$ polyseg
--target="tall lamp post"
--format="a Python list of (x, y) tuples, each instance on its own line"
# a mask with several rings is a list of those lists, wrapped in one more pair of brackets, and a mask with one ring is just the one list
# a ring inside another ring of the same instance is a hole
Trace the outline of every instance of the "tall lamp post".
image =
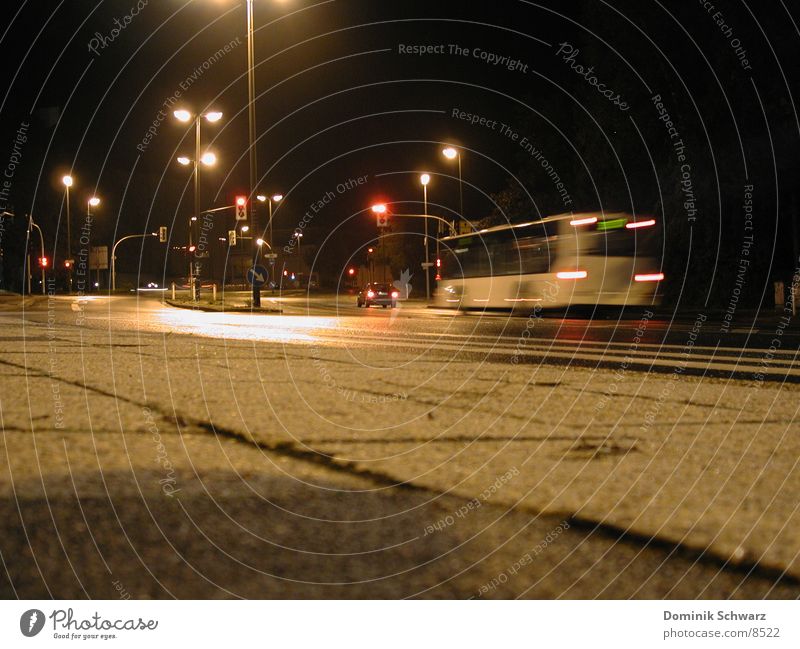
[[(95, 196), (93, 196), (87, 200), (87, 222), (89, 226), (89, 256), (91, 260), (91, 238), (92, 224), (91, 219), (92, 215), (91, 210), (92, 207), (97, 207), (101, 202), (99, 198)], [(100, 276), (100, 260), (98, 255), (95, 260), (97, 266), (96, 270), (97, 284), (99, 290)]]
[(276, 193), (271, 196), (259, 195), (256, 197), (259, 202), (267, 202), (268, 206), (269, 222), (268, 220), (269, 240), (270, 245), (274, 246), (273, 227), (273, 204), (280, 202), (283, 198), (283, 194)]
[(112, 248), (111, 259), (111, 287), (112, 291), (116, 291), (116, 250), (118, 245), (124, 241), (129, 239), (147, 237), (149, 236), (158, 237), (159, 233), (153, 233), (137, 234), (124, 236), (115, 243)]
[(447, 147), (442, 150), (442, 154), (449, 160), (457, 159), (458, 167), (459, 193), (459, 215), (460, 219), (464, 219), (463, 192), (462, 167), (461, 156), (461, 152), (457, 149), (453, 147)]
[(71, 245), (71, 234), (70, 211), (70, 189), (73, 185), (74, 181), (70, 175), (64, 175), (62, 181), (65, 186), (66, 217), (67, 219), (67, 257), (68, 279), (68, 284), (69, 292), (72, 293), (73, 287), (73, 279)]
[[(254, 30), (253, 0), (246, 0), (247, 24), (247, 66), (248, 88), (248, 141), (249, 163), (249, 187), (248, 195), (251, 199), (255, 192), (257, 165), (255, 143), (256, 124), (255, 107)], [(253, 281), (252, 288), (252, 307), (261, 307), (260, 287)], [(258, 225), (255, 210), (251, 210), (251, 227), (254, 233), (258, 231)], [(253, 251), (253, 261), (255, 266), (259, 251), (259, 246), (255, 243)]]
[(428, 212), (427, 191), (427, 187), (430, 181), (430, 176), (427, 172), (420, 175), (420, 181), (423, 187), (424, 209), (423, 213), (425, 214), (426, 218), (424, 219), (425, 227), (424, 243), (425, 247), (425, 267), (426, 289), (426, 299), (430, 300), (430, 271), (428, 235), (428, 220), (427, 216)]
[[(47, 260), (46, 256), (42, 230), (33, 220), (32, 215), (29, 215), (29, 222), (28, 237), (30, 240), (30, 232), (32, 228), (36, 228), (38, 232), (40, 240), (40, 249), (41, 251), (40, 256), (41, 274), (42, 294), (46, 294), (45, 282), (46, 284), (46, 272)], [(30, 270), (29, 268), (28, 276), (30, 277)], [(30, 295), (30, 286), (29, 285), (28, 290)]]
[[(200, 126), (202, 118), (211, 123), (215, 123), (222, 118), (222, 113), (218, 111), (209, 111), (205, 113), (193, 114), (185, 109), (180, 109), (173, 112), (174, 117), (185, 124), (193, 120), (195, 133), (195, 148), (194, 161), (189, 160), (186, 156), (178, 158), (178, 162), (185, 165), (193, 162), (194, 200), (193, 216), (199, 217), (199, 162), (211, 167), (216, 161), (216, 156), (212, 153), (208, 152), (200, 156), (201, 136)], [(192, 299), (196, 299), (193, 263), (194, 258), (190, 257), (190, 265), (189, 280)], [(192, 246), (192, 230), (190, 225), (189, 238), (189, 246)]]

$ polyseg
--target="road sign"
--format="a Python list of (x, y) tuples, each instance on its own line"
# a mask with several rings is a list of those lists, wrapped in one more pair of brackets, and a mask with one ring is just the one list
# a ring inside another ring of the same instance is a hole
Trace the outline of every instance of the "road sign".
[(89, 270), (104, 270), (108, 269), (108, 250), (107, 246), (91, 246), (89, 253)]
[(247, 274), (247, 281), (252, 285), (259, 287), (267, 283), (269, 276), (269, 272), (263, 265), (256, 265), (248, 269)]
[(268, 253), (263, 255), (265, 259), (277, 259), (278, 256), (277, 253)]
[(422, 268), (430, 268), (434, 266), (435, 265), (431, 262), (424, 262), (422, 263), (421, 264)]

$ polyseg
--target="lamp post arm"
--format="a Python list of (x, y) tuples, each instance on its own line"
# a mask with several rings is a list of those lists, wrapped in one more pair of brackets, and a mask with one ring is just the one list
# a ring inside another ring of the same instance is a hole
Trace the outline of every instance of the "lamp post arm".
[[(42, 230), (33, 220), (32, 214), (29, 218), (29, 223), (31, 227), (35, 227), (38, 232), (40, 240), (40, 248), (41, 252), (40, 255), (43, 260), (45, 257), (45, 249)], [(43, 296), (46, 292), (45, 283), (46, 276), (45, 275), (45, 268), (43, 265), (41, 269), (42, 281), (42, 292)]]
[(113, 245), (111, 259), (112, 291), (116, 291), (116, 278), (115, 263), (116, 257), (115, 252), (118, 245), (126, 240), (134, 238), (144, 238), (150, 236), (158, 236), (158, 233), (148, 233), (144, 234), (136, 234), (124, 236)]

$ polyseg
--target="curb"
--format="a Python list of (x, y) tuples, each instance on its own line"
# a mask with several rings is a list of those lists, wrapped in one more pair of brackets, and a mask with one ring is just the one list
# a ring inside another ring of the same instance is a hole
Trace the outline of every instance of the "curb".
[(219, 313), (239, 313), (262, 314), (266, 315), (273, 314), (281, 314), (283, 311), (279, 308), (255, 308), (243, 306), (235, 306), (227, 307), (223, 304), (218, 307), (210, 304), (196, 303), (167, 299), (164, 303), (175, 308), (179, 308), (196, 311)]

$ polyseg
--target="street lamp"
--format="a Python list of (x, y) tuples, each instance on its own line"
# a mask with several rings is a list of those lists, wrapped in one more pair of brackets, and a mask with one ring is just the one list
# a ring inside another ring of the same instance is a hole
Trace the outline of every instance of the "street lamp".
[(460, 217), (464, 219), (463, 206), (463, 190), (462, 171), (461, 152), (454, 147), (448, 146), (442, 150), (442, 154), (449, 160), (457, 159), (458, 163), (459, 193), (460, 203)]
[(429, 270), (430, 266), (429, 257), (428, 230), (428, 220), (427, 216), (428, 212), (427, 191), (427, 187), (431, 179), (429, 173), (424, 173), (420, 175), (420, 181), (423, 187), (424, 208), (423, 212), (426, 218), (424, 219), (425, 229), (424, 227), (425, 265), (426, 293), (426, 299), (430, 300), (430, 274)]
[(297, 245), (298, 259), (300, 259), (300, 263), (302, 264), (302, 259), (300, 253), (301, 252), (300, 248), (301, 240), (303, 236), (303, 234), (301, 231), (297, 230), (298, 231), (295, 231), (293, 236), (297, 241)]
[[(91, 216), (92, 218), (91, 208), (99, 205), (101, 201), (99, 197), (93, 196), (87, 200), (87, 222), (89, 226), (89, 252), (90, 266), (92, 257), (91, 250), (92, 250), (91, 243), (91, 237), (92, 227)], [(99, 254), (95, 260), (97, 267), (96, 269), (97, 273), (97, 286), (99, 286), (100, 276), (100, 271)]]
[[(67, 252), (67, 260), (71, 260), (71, 233), (70, 210), (69, 190), (73, 186), (74, 180), (70, 175), (65, 175), (62, 179), (65, 189), (66, 214), (67, 222), (67, 235), (68, 239)], [(70, 262), (68, 269), (68, 280), (69, 292), (72, 293), (73, 285), (72, 265)]]
[[(30, 239), (31, 229), (36, 228), (38, 232), (40, 240), (40, 257), (42, 292), (44, 295), (46, 291), (45, 285), (46, 283), (46, 256), (42, 230), (33, 220), (33, 216), (29, 214), (28, 240)], [(30, 279), (30, 256), (27, 252), (28, 270), (27, 274), (28, 278), (28, 293), (31, 294)]]
[(205, 152), (200, 158), (200, 162), (206, 166), (213, 166), (217, 161), (216, 155), (212, 152)]
[[(201, 118), (213, 124), (222, 118), (222, 113), (218, 111), (210, 111), (205, 113), (193, 114), (185, 109), (178, 109), (173, 112), (174, 117), (181, 122), (187, 123), (194, 120), (195, 138), (195, 151), (193, 169), (194, 191), (194, 216), (199, 215), (199, 181), (198, 166), (200, 162), (208, 166), (213, 165), (216, 161), (216, 156), (209, 152), (200, 155), (200, 130)], [(192, 299), (196, 300), (196, 293), (194, 283), (194, 276), (193, 259), (190, 257), (189, 280)], [(192, 161), (183, 156), (178, 159), (179, 164), (186, 166)], [(190, 228), (189, 238), (191, 246), (192, 233)]]
[[(255, 143), (256, 126), (255, 105), (255, 74), (254, 51), (254, 23), (253, 0), (246, 0), (247, 38), (247, 71), (248, 93), (248, 142), (249, 164), (249, 177), (248, 196), (252, 197), (255, 190), (256, 178), (257, 174), (256, 169), (257, 165)], [(252, 287), (252, 305), (257, 308), (261, 306), (261, 300), (260, 289), (254, 281)], [(255, 210), (251, 210), (251, 226), (257, 232), (257, 224)], [(259, 247), (255, 246), (253, 251), (254, 263), (258, 255)]]
[(283, 198), (283, 194), (276, 193), (271, 196), (261, 195), (261, 194), (256, 197), (259, 202), (268, 202), (269, 216), (268, 226), (269, 232), (269, 239), (270, 245), (274, 245), (273, 228), (273, 203), (279, 203)]

